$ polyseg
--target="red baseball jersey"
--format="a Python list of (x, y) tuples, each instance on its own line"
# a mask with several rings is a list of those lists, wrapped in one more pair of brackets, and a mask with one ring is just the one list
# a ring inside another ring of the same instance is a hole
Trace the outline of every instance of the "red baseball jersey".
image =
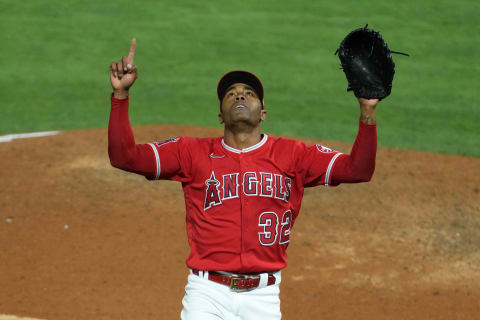
[[(227, 271), (242, 273), (273, 271), (283, 269), (287, 264), (286, 251), (289, 244), (291, 230), (299, 212), (305, 187), (334, 185), (346, 180), (332, 181), (332, 172), (339, 172), (338, 177), (350, 172), (354, 166), (349, 156), (318, 144), (308, 146), (299, 141), (274, 137), (263, 134), (259, 143), (246, 149), (239, 150), (227, 145), (222, 138), (204, 138), (178, 137), (152, 143), (135, 145), (128, 120), (127, 106), (121, 111), (123, 100), (112, 99), (112, 112), (109, 127), (109, 150), (112, 163), (116, 167), (142, 174), (149, 180), (164, 179), (182, 182), (185, 200), (187, 234), (191, 251), (186, 264), (192, 269)], [(346, 181), (357, 182), (352, 177), (348, 176)], [(128, 145), (131, 151), (120, 151)]]

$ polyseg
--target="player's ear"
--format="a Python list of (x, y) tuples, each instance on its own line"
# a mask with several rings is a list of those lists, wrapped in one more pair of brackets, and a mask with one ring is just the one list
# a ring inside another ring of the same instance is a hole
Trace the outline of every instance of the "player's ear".
[(219, 123), (222, 124), (224, 123), (224, 121), (222, 113), (219, 113), (218, 116)]
[(261, 111), (261, 115), (260, 117), (261, 121), (265, 121), (266, 119), (267, 112), (263, 109)]

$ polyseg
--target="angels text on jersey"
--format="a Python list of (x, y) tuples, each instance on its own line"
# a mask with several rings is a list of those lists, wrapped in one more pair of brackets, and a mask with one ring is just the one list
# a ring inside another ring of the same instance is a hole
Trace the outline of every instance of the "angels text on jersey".
[(214, 206), (217, 206), (230, 199), (239, 198), (241, 193), (246, 196), (268, 197), (277, 199), (288, 203), (290, 198), (291, 186), (291, 178), (278, 174), (267, 172), (244, 172), (241, 176), (238, 172), (225, 174), (217, 178), (213, 170), (210, 176), (205, 182), (205, 193), (204, 210), (206, 211)]

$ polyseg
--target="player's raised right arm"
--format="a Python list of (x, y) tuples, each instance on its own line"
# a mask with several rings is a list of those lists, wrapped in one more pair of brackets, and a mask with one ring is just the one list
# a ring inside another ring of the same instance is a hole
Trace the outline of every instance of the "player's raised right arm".
[(111, 164), (115, 167), (124, 170), (144, 175), (148, 177), (155, 176), (156, 172), (156, 168), (155, 157), (149, 145), (136, 145), (128, 114), (129, 102), (129, 89), (133, 84), (137, 77), (137, 70), (134, 64), (134, 56), (136, 44), (136, 40), (132, 39), (129, 55), (117, 62), (113, 62), (110, 67), (110, 78), (112, 87), (114, 92), (111, 96), (111, 109), (108, 128), (108, 152)]

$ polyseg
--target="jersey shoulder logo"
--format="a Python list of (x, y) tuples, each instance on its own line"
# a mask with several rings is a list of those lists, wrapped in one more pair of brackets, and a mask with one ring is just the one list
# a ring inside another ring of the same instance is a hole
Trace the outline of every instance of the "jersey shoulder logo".
[(171, 142), (176, 142), (180, 139), (177, 137), (175, 138), (171, 138), (156, 142), (155, 143), (156, 146), (161, 147), (161, 146)]
[(334, 150), (325, 146), (318, 144), (315, 145), (318, 151), (322, 153), (326, 153), (327, 154), (336, 152), (338, 152)]

